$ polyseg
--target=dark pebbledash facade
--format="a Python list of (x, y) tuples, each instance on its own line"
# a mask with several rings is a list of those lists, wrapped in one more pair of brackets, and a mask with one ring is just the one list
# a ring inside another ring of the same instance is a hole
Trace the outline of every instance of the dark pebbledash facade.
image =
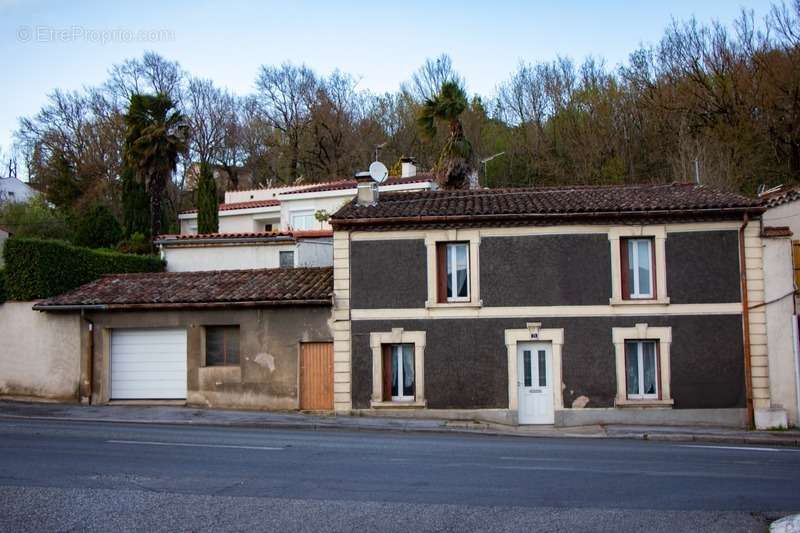
[[(560, 425), (609, 422), (744, 425), (746, 421), (745, 347), (740, 254), (755, 237), (745, 222), (761, 212), (745, 205), (736, 213), (708, 206), (704, 215), (688, 219), (662, 211), (656, 219), (630, 221), (614, 216), (570, 223), (501, 223), (460, 218), (457, 224), (431, 219), (424, 224), (374, 217), (374, 225), (348, 223), (359, 211), (352, 205), (345, 208), (348, 219), (335, 226), (335, 291), (336, 295), (335, 358), (341, 370), (350, 365), (349, 391), (338, 385), (337, 410), (414, 410), (417, 414), (435, 416), (437, 411), (514, 423), (553, 423)], [(436, 278), (464, 271), (443, 251), (460, 242), (468, 246), (470, 299), (442, 301)], [(399, 372), (408, 386), (412, 373), (419, 393), (413, 398), (396, 393)], [(414, 344), (416, 369), (409, 359), (394, 359), (392, 346)], [(634, 269), (646, 297), (632, 297), (628, 289)], [(637, 268), (629, 270), (631, 252), (636, 254)], [(552, 406), (535, 394), (553, 395)]]

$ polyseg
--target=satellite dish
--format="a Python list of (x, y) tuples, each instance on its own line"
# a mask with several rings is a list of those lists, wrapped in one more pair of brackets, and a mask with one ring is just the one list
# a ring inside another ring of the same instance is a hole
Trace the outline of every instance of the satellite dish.
[(388, 177), (388, 169), (382, 162), (376, 161), (370, 164), (369, 173), (373, 180), (378, 183), (383, 183)]

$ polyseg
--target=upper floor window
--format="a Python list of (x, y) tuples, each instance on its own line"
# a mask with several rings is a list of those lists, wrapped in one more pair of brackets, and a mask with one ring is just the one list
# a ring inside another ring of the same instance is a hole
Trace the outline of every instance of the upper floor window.
[(296, 211), (291, 213), (290, 222), (291, 229), (303, 231), (304, 230), (313, 230), (316, 226), (316, 221), (313, 210), (309, 210), (307, 211)]
[(470, 251), (468, 242), (448, 242), (437, 244), (438, 302), (470, 302)]
[(655, 265), (653, 249), (653, 240), (648, 238), (631, 238), (622, 240), (621, 247), (622, 255), (623, 299), (650, 299), (655, 298), (654, 270)]

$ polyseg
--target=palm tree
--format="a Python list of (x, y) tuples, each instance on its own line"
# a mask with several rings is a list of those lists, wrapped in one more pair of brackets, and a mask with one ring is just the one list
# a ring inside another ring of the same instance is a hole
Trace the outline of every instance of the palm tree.
[(435, 171), (438, 181), (443, 188), (464, 188), (472, 171), (472, 146), (464, 135), (463, 126), (459, 117), (466, 109), (468, 105), (466, 95), (462, 87), (456, 81), (450, 80), (443, 82), (438, 94), (426, 99), (418, 114), (417, 122), (424, 136), (432, 140), (437, 134), (437, 122), (446, 122), (449, 127), (449, 135), (438, 160)]
[(145, 185), (149, 196), (150, 208), (150, 237), (154, 240), (161, 232), (161, 203), (168, 182), (175, 171), (180, 154), (187, 150), (187, 141), (189, 130), (184, 116), (176, 109), (171, 99), (165, 94), (148, 95), (144, 94), (132, 94), (129, 109), (125, 117), (127, 132), (125, 143), (125, 157), (126, 161)]

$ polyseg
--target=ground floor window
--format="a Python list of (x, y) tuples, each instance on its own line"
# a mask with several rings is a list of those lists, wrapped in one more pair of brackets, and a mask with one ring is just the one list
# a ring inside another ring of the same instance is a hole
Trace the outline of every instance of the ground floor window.
[(205, 358), (206, 366), (216, 366), (239, 365), (239, 326), (205, 326)]
[(371, 406), (377, 408), (397, 406), (401, 401), (404, 407), (425, 407), (424, 353), (426, 342), (426, 331), (407, 331), (402, 328), (392, 328), (391, 331), (370, 332), (370, 346), (372, 353), (372, 385)]
[(627, 398), (632, 400), (641, 399), (658, 399), (659, 379), (657, 342), (650, 340), (627, 340), (625, 344), (626, 386)]
[(409, 343), (389, 344), (384, 347), (384, 362), (383, 366), (384, 376), (384, 392), (385, 400), (398, 401), (413, 401), (415, 397), (415, 368), (414, 345)]

